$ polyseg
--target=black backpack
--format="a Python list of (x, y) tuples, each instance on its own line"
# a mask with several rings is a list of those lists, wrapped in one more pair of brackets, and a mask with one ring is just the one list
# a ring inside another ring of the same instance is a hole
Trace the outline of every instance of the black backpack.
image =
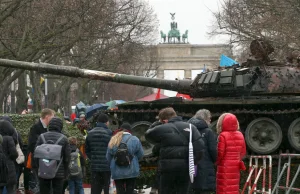
[(1, 174), (0, 179), (0, 187), (5, 186), (6, 186), (8, 179), (8, 170), (6, 157), (4, 153), (0, 152), (0, 176)]
[(119, 166), (123, 166), (125, 167), (130, 165), (131, 163), (131, 159), (132, 161), (133, 157), (129, 152), (128, 150), (127, 143), (132, 136), (131, 136), (125, 141), (127, 142), (121, 142), (117, 149), (115, 156), (114, 154), (115, 163)]

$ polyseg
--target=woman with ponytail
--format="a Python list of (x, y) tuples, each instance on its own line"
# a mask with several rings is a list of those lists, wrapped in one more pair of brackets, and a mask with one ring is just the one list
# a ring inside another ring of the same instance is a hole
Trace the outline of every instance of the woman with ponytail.
[[(131, 132), (131, 127), (129, 123), (125, 123), (121, 126), (121, 130), (112, 137), (109, 143), (107, 153), (107, 159), (110, 165), (111, 172), (112, 178), (115, 182), (117, 191), (118, 194), (133, 194), (134, 191), (136, 178), (139, 176), (139, 161), (144, 155), (142, 146), (140, 140), (135, 136), (131, 135), (130, 130)], [(128, 155), (125, 160), (122, 156), (125, 156)]]

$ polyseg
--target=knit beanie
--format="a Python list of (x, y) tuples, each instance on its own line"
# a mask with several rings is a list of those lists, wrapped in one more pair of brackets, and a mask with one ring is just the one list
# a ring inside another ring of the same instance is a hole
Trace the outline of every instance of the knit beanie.
[(121, 129), (131, 131), (131, 125), (128, 123), (123, 123), (120, 127)]
[(61, 132), (63, 127), (63, 123), (61, 119), (57, 117), (54, 117), (50, 120), (49, 125), (49, 131), (57, 131)]
[(103, 113), (100, 113), (98, 116), (97, 121), (101, 123), (107, 123), (109, 119), (107, 115)]

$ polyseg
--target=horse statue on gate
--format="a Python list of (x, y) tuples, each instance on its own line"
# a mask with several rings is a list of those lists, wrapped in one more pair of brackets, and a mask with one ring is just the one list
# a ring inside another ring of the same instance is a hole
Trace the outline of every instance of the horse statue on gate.
[[(182, 35), (182, 39), (184, 43), (189, 43), (188, 42), (188, 30), (186, 30), (186, 32)], [(186, 41), (187, 39), (187, 42)]]
[(162, 40), (163, 38), (165, 44), (166, 41), (166, 35), (167, 34), (163, 33), (163, 31), (160, 31), (161, 37)]

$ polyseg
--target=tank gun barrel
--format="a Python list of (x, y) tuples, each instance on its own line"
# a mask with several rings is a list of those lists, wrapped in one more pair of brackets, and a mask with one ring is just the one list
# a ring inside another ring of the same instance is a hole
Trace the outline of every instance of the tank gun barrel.
[(20, 69), (36, 71), (45, 74), (50, 74), (66, 76), (71, 77), (82, 78), (86, 78), (94, 80), (98, 80), (136, 85), (163, 89), (175, 91), (182, 93), (188, 94), (190, 88), (191, 80), (167, 80), (155, 78), (150, 78), (139, 76), (130, 75), (108, 72), (92, 70), (77, 68), (79, 67), (66, 66), (56, 65), (45, 63), (37, 63), (20, 61), (4, 59), (0, 59), (0, 66), (11, 68), (15, 68)]

